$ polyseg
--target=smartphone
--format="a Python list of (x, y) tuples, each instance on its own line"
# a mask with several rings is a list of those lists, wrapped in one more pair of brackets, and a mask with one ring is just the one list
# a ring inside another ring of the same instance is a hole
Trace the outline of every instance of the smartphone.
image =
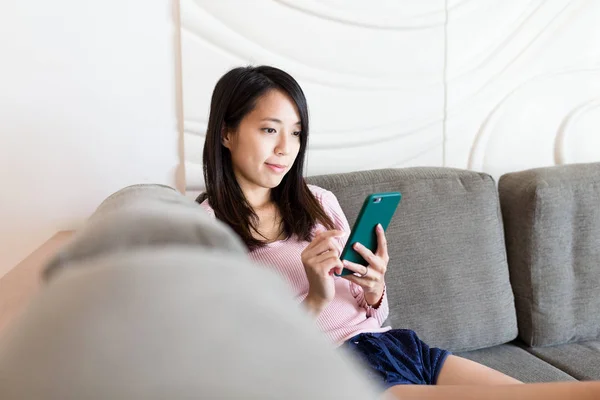
[[(381, 224), (385, 232), (400, 202), (402, 195), (398, 192), (384, 192), (382, 193), (375, 193), (367, 196), (363, 204), (355, 222), (348, 240), (340, 256), (340, 260), (345, 260), (366, 266), (368, 263), (351, 247), (354, 243), (359, 242), (375, 254), (377, 247), (376, 225)], [(338, 276), (343, 276), (355, 273), (348, 269), (344, 268), (341, 274), (335, 274)]]

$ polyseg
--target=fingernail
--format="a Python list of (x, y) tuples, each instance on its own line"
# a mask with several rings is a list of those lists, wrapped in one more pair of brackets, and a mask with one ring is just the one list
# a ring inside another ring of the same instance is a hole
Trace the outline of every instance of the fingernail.
[(345, 267), (349, 266), (348, 265), (348, 261), (347, 260), (343, 260), (342, 262)]
[(378, 224), (377, 226), (377, 230), (382, 231), (383, 229), (381, 224)]

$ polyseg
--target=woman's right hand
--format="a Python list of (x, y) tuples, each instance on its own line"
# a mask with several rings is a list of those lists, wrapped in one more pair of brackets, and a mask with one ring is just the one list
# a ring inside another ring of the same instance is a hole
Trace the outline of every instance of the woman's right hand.
[(331, 230), (317, 233), (313, 240), (304, 250), (301, 255), (301, 259), (304, 266), (309, 284), (309, 289), (308, 294), (304, 302), (308, 309), (314, 314), (318, 316), (321, 312), (333, 299), (335, 295), (335, 290), (334, 273), (342, 273), (343, 265), (339, 257), (341, 249), (339, 244), (335, 238), (343, 236), (344, 232), (340, 230)]

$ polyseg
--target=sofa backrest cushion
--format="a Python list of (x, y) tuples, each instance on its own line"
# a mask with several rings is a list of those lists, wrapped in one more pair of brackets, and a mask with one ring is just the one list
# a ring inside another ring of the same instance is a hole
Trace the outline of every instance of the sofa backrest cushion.
[(507, 250), (512, 284), (515, 294), (520, 336), (529, 346), (547, 346), (596, 339), (600, 334), (600, 163), (568, 165), (536, 169), (506, 174), (499, 179), (499, 190), (506, 233)]
[(477, 349), (508, 342), (517, 336), (516, 317), (513, 294), (510, 286), (500, 209), (495, 183), (489, 175), (450, 168), (418, 168), (376, 170), (312, 177), (308, 181), (331, 191), (336, 195), (352, 227), (366, 195), (377, 192), (401, 191), (402, 200), (386, 233), (390, 258), (386, 280), (390, 305), (389, 323), (395, 328), (414, 329), (428, 344), (456, 351)]

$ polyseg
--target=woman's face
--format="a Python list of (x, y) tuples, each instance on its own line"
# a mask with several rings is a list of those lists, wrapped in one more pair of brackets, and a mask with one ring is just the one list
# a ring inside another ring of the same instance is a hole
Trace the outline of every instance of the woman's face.
[(222, 142), (230, 151), (235, 176), (242, 190), (251, 190), (259, 188), (271, 189), (279, 185), (285, 175), (292, 167), (299, 152), (301, 128), (299, 114), (295, 105), (291, 98), (280, 90), (271, 90), (258, 99), (254, 110), (244, 117), (235, 131), (226, 131)]

